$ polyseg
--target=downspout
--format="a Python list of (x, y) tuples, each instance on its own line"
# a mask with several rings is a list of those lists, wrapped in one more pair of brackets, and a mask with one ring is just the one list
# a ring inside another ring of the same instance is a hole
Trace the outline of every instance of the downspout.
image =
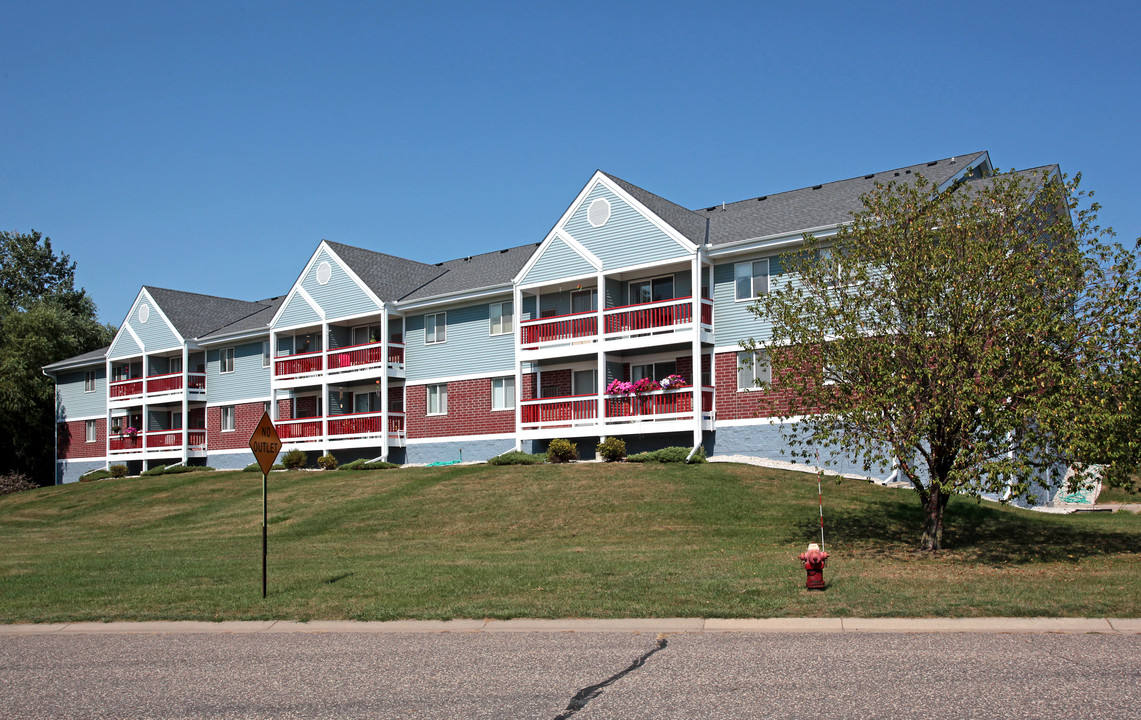
[(523, 313), (522, 296), (518, 283), (514, 283), (512, 288), (513, 292), (513, 316), (518, 319), (513, 323), (514, 366), (515, 386), (514, 432), (515, 437), (514, 452), (522, 452), (521, 424), (523, 391), (522, 380), (522, 364), (520, 359), (521, 341), (523, 330), (521, 326)]
[(189, 357), (188, 342), (184, 342), (182, 353), (182, 387), (183, 391), (181, 405), (182, 424), (181, 431), (181, 444), (182, 448), (181, 459), (181, 465), (187, 465), (189, 457), (188, 437), (189, 415)]

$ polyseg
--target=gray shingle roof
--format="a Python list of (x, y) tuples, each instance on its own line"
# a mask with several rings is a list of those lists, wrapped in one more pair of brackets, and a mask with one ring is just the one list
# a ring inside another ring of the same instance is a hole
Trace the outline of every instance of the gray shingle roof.
[(267, 330), (270, 322), (283, 302), (286, 296), (279, 297), (258, 301), (264, 307), (253, 314), (239, 319), (208, 334), (198, 339), (206, 341), (216, 338), (254, 331)]
[(382, 301), (391, 302), (403, 297), (445, 272), (440, 267), (378, 252), (326, 240), (325, 242)]
[(189, 339), (199, 338), (265, 309), (265, 303), (239, 300), (208, 295), (144, 286), (148, 293), (182, 336)]
[(876, 182), (907, 181), (919, 173), (937, 185), (944, 183), (985, 153), (978, 152), (858, 177), (717, 206), (700, 212), (710, 220), (710, 244), (715, 246), (738, 241), (833, 225), (850, 220), (852, 213), (861, 209), (860, 196), (873, 189)]
[(657, 216), (683, 234), (686, 238), (699, 245), (704, 244), (706, 240), (707, 224), (707, 219), (699, 213), (694, 212), (610, 174), (603, 172), (606, 177), (613, 181)]
[(53, 372), (74, 366), (102, 364), (105, 360), (108, 351), (110, 346), (108, 346), (47, 365), (42, 368), (46, 371)]
[(509, 284), (527, 262), (538, 247), (538, 243), (534, 243), (448, 261), (440, 264), (437, 269), (442, 271), (440, 275), (400, 299), (405, 301), (421, 299), (499, 285)]

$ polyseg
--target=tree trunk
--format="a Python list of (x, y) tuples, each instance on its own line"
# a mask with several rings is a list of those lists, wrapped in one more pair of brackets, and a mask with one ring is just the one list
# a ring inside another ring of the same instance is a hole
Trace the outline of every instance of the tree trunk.
[(924, 504), (924, 531), (922, 540), (921, 549), (927, 551), (936, 551), (941, 549), (942, 545), (944, 511), (950, 496), (941, 489), (938, 485), (933, 483), (926, 502)]

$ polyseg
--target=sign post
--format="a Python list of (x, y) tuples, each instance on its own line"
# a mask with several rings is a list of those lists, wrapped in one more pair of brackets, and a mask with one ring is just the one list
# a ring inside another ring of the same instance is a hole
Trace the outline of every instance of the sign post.
[(267, 495), (268, 475), (281, 449), (281, 440), (267, 412), (262, 417), (250, 438), (249, 445), (263, 473), (262, 498), (262, 594), (264, 599), (267, 595), (267, 526), (268, 522), (267, 503)]

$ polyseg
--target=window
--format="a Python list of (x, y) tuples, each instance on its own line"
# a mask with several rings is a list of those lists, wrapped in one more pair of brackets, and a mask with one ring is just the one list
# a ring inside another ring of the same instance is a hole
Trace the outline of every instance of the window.
[(92, 443), (96, 442), (97, 436), (97, 421), (93, 420), (87, 420), (85, 423), (85, 441), (88, 443)]
[(381, 338), (381, 325), (365, 325), (352, 328), (352, 337), (351, 342), (353, 346), (379, 342)]
[(220, 363), (220, 373), (230, 373), (234, 372), (234, 348), (225, 348), (220, 351), (219, 361)]
[(737, 353), (738, 370), (737, 391), (747, 391), (763, 389), (757, 383), (766, 383), (771, 382), (771, 367), (767, 352), (762, 351), (756, 352), (742, 351)]
[(235, 410), (234, 406), (224, 406), (220, 408), (220, 428), (223, 432), (236, 430), (235, 414)]
[(443, 343), (446, 341), (446, 312), (425, 315), (425, 344)]
[(447, 414), (447, 384), (427, 385), (427, 415), (443, 415)]
[(557, 312), (556, 308), (549, 308), (541, 310), (540, 315), (541, 318), (546, 318), (555, 317)]
[(597, 392), (594, 369), (574, 371), (572, 378), (572, 395), (581, 395), (592, 394)]
[(672, 275), (664, 277), (630, 282), (629, 288), (629, 304), (639, 304), (674, 299), (674, 279)]
[(769, 287), (769, 259), (735, 264), (735, 283), (736, 287), (735, 296), (736, 301), (755, 299), (759, 294), (767, 294)]
[(84, 392), (86, 393), (95, 392), (96, 388), (96, 375), (95, 371), (85, 371), (84, 376)]
[(498, 335), (511, 333), (513, 328), (513, 302), (501, 302), (490, 304), (490, 335)]
[(269, 368), (271, 361), (270, 342), (267, 340), (262, 342), (262, 368)]
[(644, 378), (648, 378), (652, 380), (660, 380), (676, 373), (676, 361), (668, 361), (636, 365), (632, 365), (631, 370), (631, 381), (636, 382)]
[(168, 372), (172, 374), (177, 373), (181, 373), (183, 368), (182, 363), (182, 357), (172, 357), (169, 361), (169, 365)]
[(171, 411), (169, 414), (169, 430), (182, 430), (182, 412)]
[(570, 296), (571, 302), (571, 313), (579, 313), (597, 311), (597, 290), (593, 289), (580, 290), (572, 291)]
[(127, 380), (131, 377), (129, 365), (116, 365), (112, 367), (112, 381), (117, 382)]
[(515, 405), (515, 382), (514, 378), (496, 378), (492, 380), (492, 397), (491, 410), (507, 410), (514, 409)]

